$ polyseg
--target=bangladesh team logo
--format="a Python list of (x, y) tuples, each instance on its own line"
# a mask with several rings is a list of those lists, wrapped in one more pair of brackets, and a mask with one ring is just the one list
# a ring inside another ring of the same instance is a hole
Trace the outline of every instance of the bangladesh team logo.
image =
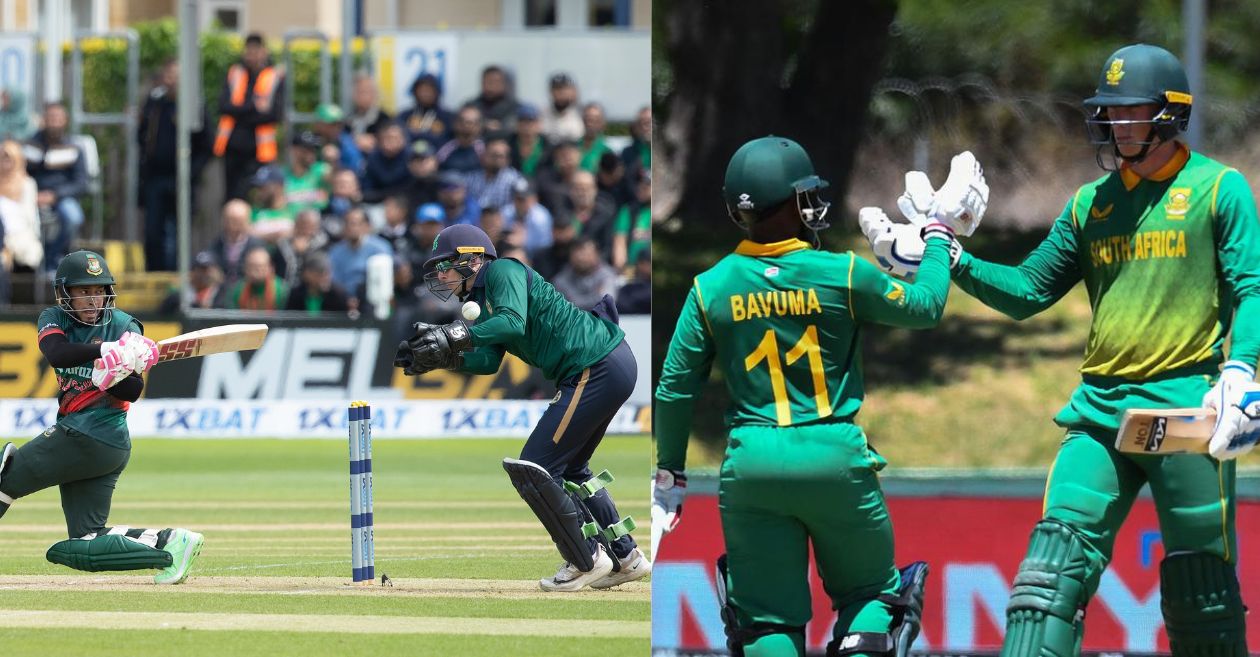
[(87, 265), (86, 270), (87, 273), (94, 276), (100, 275), (103, 271), (98, 258), (92, 255), (86, 257)]

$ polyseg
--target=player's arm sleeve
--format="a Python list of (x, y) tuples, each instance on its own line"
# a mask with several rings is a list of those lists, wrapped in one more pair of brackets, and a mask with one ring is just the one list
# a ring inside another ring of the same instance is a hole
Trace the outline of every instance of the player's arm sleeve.
[(61, 322), (62, 315), (53, 308), (49, 308), (42, 311), (37, 320), (37, 342), (41, 351), (50, 365), (56, 368), (69, 368), (91, 363), (100, 356), (100, 345), (71, 343), (67, 337)]
[(1018, 320), (1032, 316), (1051, 306), (1072, 289), (1082, 276), (1078, 262), (1078, 241), (1070, 204), (1053, 224), (1050, 233), (1020, 265), (1010, 266), (988, 262), (964, 253), (954, 274), (954, 282), (962, 289), (988, 306)]
[(487, 278), (485, 283), (486, 297), (493, 309), (492, 316), (470, 328), (473, 346), (500, 344), (524, 337), (528, 304), (527, 275), (525, 267), (509, 259), (492, 263), (484, 274)]
[(70, 343), (64, 332), (57, 331), (44, 333), (43, 337), (39, 339), (39, 347), (49, 364), (56, 368), (67, 368), (85, 365), (91, 365), (96, 359), (101, 357), (100, 345), (74, 343)]
[(124, 379), (106, 390), (108, 394), (118, 399), (129, 402), (134, 402), (138, 400), (144, 387), (144, 382), (142, 377), (138, 373), (133, 373)]
[(681, 472), (685, 469), (686, 453), (691, 428), (693, 404), (709, 374), (715, 354), (710, 330), (699, 298), (701, 294), (697, 283), (689, 293), (679, 318), (666, 355), (655, 395), (654, 428), (657, 450), (657, 467)]
[[(1218, 260), (1224, 284), (1232, 287), (1235, 303), (1229, 359), (1242, 361), (1255, 365), (1260, 358), (1260, 224), (1254, 199), (1244, 176), (1232, 170), (1225, 173), (1220, 180), (1214, 201), (1215, 213), (1214, 231), (1217, 245)], [(1226, 314), (1230, 309), (1221, 309)]]
[(938, 324), (943, 313), (950, 282), (948, 241), (942, 239), (931, 239), (927, 244), (922, 262), (913, 284), (897, 280), (889, 276), (867, 261), (850, 254), (850, 267), (848, 281), (853, 317), (859, 320), (909, 328), (929, 328)]
[(505, 349), (498, 345), (485, 345), (462, 353), (462, 364), (458, 371), (469, 374), (484, 375), (495, 374), (499, 369), (505, 354)]

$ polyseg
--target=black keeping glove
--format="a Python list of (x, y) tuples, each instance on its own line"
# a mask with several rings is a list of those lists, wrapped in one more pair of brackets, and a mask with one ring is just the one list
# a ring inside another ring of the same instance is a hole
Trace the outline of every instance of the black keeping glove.
[(412, 376), (420, 375), (437, 368), (436, 364), (431, 364), (428, 357), (421, 361), (417, 361), (416, 352), (426, 344), (425, 340), (430, 330), (440, 328), (436, 325), (419, 322), (412, 325), (415, 332), (411, 337), (401, 342), (397, 349), (393, 363), (394, 367), (403, 369), (405, 375)]
[(462, 366), (461, 352), (471, 348), (471, 335), (466, 324), (461, 319), (450, 324), (441, 326), (424, 323), (415, 323), (416, 335), (400, 344), (395, 360), (395, 366), (404, 367), (404, 374), (411, 375), (422, 374), (435, 369), (455, 370)]
[(438, 327), (432, 327), (430, 330), (440, 331), (445, 338), (449, 348), (453, 352), (457, 353), (472, 349), (472, 337), (468, 325), (462, 320), (456, 320), (449, 324)]

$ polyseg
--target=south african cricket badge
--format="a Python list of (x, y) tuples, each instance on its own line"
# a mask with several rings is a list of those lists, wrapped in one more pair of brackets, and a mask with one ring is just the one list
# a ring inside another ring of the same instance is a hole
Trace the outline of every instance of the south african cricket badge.
[(94, 276), (102, 274), (102, 268), (98, 258), (89, 255), (86, 258), (87, 265), (86, 270), (87, 273)]
[(1189, 188), (1171, 188), (1168, 193), (1168, 201), (1164, 207), (1168, 219), (1173, 220), (1183, 220), (1189, 209), (1189, 201), (1192, 190)]

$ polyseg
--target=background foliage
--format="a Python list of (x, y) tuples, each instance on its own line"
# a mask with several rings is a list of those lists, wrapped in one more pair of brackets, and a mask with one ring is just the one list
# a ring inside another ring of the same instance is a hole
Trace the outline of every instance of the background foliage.
[[(676, 186), (672, 197), (658, 196), (654, 253), (654, 376), (658, 371), (692, 277), (732, 250), (742, 234), (721, 210), (720, 187), (726, 159), (745, 138), (771, 132), (795, 138), (808, 148), (821, 175), (831, 181), (832, 228), (823, 235), (824, 248), (872, 257), (854, 221), (858, 207), (877, 204), (893, 215), (905, 170), (922, 166), (939, 185), (951, 154), (968, 148), (980, 157), (993, 192), (984, 227), (965, 243), (968, 251), (994, 262), (1016, 263), (1037, 244), (1074, 189), (1102, 174), (1084, 135), (1081, 101), (1092, 94), (1103, 62), (1116, 48), (1143, 40), (1180, 54), (1184, 49), (1180, 0), (1135, 0), (1014, 3), (1002, 0), (858, 0), (847, 14), (826, 13), (824, 0), (784, 0), (762, 3), (765, 31), (783, 44), (781, 57), (768, 64), (786, 83), (812, 69), (830, 76), (831, 83), (814, 93), (862, 95), (862, 112), (834, 113), (826, 121), (757, 123), (742, 105), (721, 103), (716, 93), (686, 104), (685, 80), (710, 62), (671, 58), (676, 32), (696, 24), (677, 20), (678, 4), (660, 0), (654, 4), (654, 102), (661, 167), (685, 163), (656, 177)], [(898, 466), (1048, 466), (1062, 433), (1051, 421), (1076, 383), (1090, 315), (1089, 303), (1080, 288), (1043, 315), (1018, 323), (987, 309), (954, 287), (942, 325), (928, 332), (871, 327), (863, 336), (868, 398), (858, 419), (880, 450)], [(1204, 87), (1196, 90), (1194, 116), (1204, 131), (1199, 149), (1240, 169), (1254, 183), (1260, 179), (1260, 134), (1253, 128), (1260, 103), (1260, 3), (1224, 0), (1208, 2)], [(841, 66), (836, 59), (813, 57), (803, 45), (811, 34), (841, 34), (848, 23), (865, 21), (892, 6), (893, 18), (877, 31), (883, 44), (867, 51), (859, 66)], [(716, 374), (696, 408), (696, 462), (715, 461), (723, 445), (724, 386)], [(723, 124), (727, 134), (755, 133), (713, 145), (703, 158), (693, 156), (719, 128), (686, 120), (713, 107), (708, 122)], [(719, 61), (736, 56), (753, 40), (746, 33), (726, 51), (716, 39), (708, 57)], [(838, 166), (827, 151), (852, 147), (851, 166)], [(781, 85), (742, 90), (747, 96), (780, 94)], [(715, 19), (695, 28), (722, 31), (724, 24)], [(872, 69), (877, 80), (867, 93), (861, 82)], [(851, 147), (841, 135), (852, 131), (860, 137)], [(720, 13), (724, 3), (709, 2), (705, 9)]]

